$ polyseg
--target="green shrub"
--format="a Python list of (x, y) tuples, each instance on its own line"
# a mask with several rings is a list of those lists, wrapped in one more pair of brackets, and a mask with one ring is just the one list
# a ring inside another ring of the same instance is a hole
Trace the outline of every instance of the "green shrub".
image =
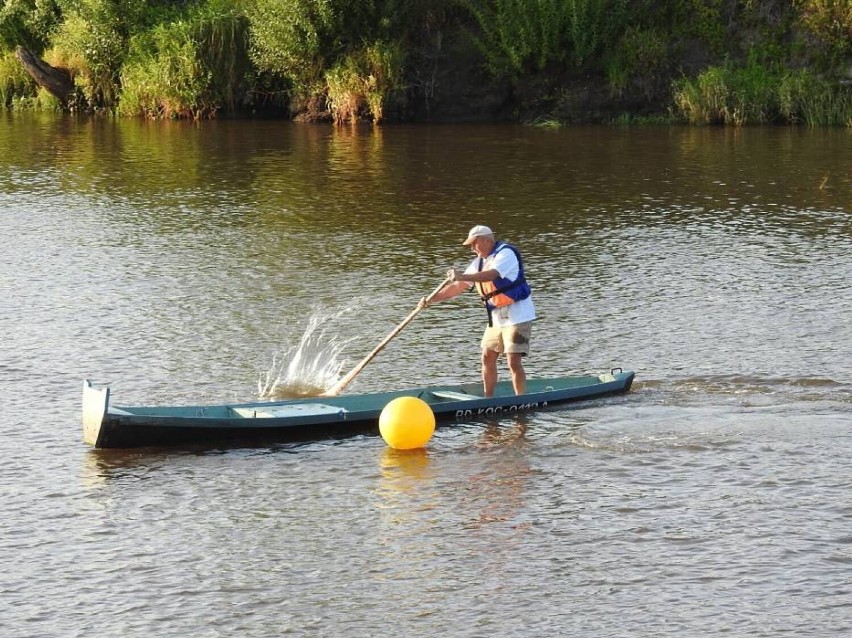
[(663, 5), (670, 9), (671, 13), (670, 23), (672, 28), (672, 35), (677, 39), (687, 39), (694, 38), (708, 45), (711, 50), (719, 54), (725, 51), (728, 36), (723, 19), (722, 11), (726, 0), (671, 0)]
[(133, 10), (131, 1), (115, 2), (108, 0), (83, 0), (69, 4), (70, 9), (52, 37), (53, 50), (50, 55), (69, 69), (90, 109), (115, 107), (121, 65), (123, 60), (127, 42), (127, 17), (138, 15), (138, 10)]
[(34, 105), (35, 109), (41, 112), (50, 112), (59, 113), (63, 110), (63, 106), (59, 99), (43, 87), (38, 87), (36, 95), (34, 99)]
[(368, 116), (377, 121), (382, 119), (384, 100), (400, 83), (403, 70), (402, 40), (409, 27), (405, 21), (413, 16), (422, 16), (419, 9), (401, 0), (255, 0), (247, 5), (246, 12), (251, 32), (251, 57), (259, 72), (273, 74), (286, 79), (292, 87), (295, 101), (308, 102), (325, 97), (337, 122)]
[(335, 53), (333, 43), (337, 18), (332, 1), (310, 0), (256, 0), (247, 6), (247, 14), (252, 34), (251, 56), (258, 69), (281, 75), (291, 80), (298, 91), (309, 92), (322, 82), (328, 56)]
[(248, 54), (248, 21), (228, 0), (210, 0), (187, 11), (163, 13), (163, 19), (152, 28), (139, 32), (130, 39), (129, 51), (121, 72), (121, 97), (119, 112), (128, 115), (141, 115), (153, 118), (210, 118), (221, 108), (236, 111), (238, 98), (245, 92), (252, 70)]
[(14, 111), (24, 111), (61, 113), (63, 107), (60, 101), (48, 91), (40, 86), (34, 95), (24, 95), (12, 97), (10, 109)]

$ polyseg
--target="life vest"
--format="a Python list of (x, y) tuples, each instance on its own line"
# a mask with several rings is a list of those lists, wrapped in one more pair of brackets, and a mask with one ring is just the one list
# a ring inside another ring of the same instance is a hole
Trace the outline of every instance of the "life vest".
[[(485, 282), (476, 282), (476, 288), (480, 295), (481, 300), (488, 313), (489, 326), (492, 326), (492, 311), (496, 308), (502, 307), (524, 299), (530, 296), (531, 290), (526, 280), (523, 264), (520, 253), (514, 246), (502, 241), (497, 241), (488, 258), (504, 249), (509, 249), (514, 253), (518, 261), (519, 269), (517, 278), (513, 280), (501, 277)], [(482, 272), (486, 260), (480, 257), (477, 272)]]

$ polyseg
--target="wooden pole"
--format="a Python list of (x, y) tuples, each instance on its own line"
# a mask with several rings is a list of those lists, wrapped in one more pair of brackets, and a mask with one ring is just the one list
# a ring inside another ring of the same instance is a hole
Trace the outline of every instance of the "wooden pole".
[[(389, 334), (357, 365), (347, 374), (336, 383), (333, 387), (326, 391), (321, 396), (335, 396), (341, 393), (371, 360), (421, 312), (422, 308), (418, 302), (418, 306)], [(450, 282), (450, 278), (446, 278), (435, 290), (426, 297), (427, 303)]]

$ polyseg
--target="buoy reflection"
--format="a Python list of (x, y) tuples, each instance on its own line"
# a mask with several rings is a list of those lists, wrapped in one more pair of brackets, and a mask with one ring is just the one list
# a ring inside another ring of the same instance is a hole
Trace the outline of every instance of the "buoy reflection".
[(423, 448), (407, 450), (401, 450), (388, 447), (383, 450), (380, 460), (380, 469), (384, 483), (398, 491), (410, 491), (420, 481), (431, 478), (430, 461), (427, 450)]

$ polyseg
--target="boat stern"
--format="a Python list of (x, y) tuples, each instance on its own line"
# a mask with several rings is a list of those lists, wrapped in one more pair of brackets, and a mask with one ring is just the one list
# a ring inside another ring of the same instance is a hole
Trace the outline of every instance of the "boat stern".
[(635, 376), (635, 372), (631, 370), (624, 370), (621, 368), (612, 368), (610, 372), (598, 375), (599, 382), (603, 384), (612, 384), (616, 391), (625, 393), (629, 391), (632, 385)]
[(101, 429), (106, 419), (108, 408), (110, 391), (108, 387), (100, 388), (95, 388), (90, 380), (85, 380), (83, 384), (82, 407), (83, 442), (99, 448), (98, 444), (101, 434)]

